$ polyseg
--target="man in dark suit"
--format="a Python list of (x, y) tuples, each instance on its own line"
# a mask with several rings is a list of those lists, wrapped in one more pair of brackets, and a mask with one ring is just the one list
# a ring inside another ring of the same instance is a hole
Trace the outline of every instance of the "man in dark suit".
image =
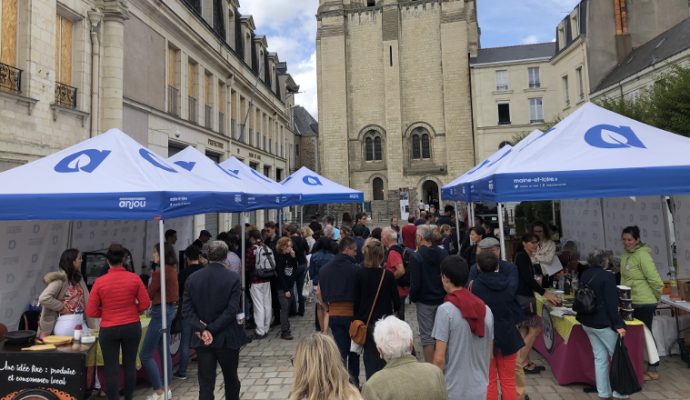
[(191, 275), (186, 281), (182, 308), (185, 321), (190, 324), (195, 335), (191, 345), (196, 349), (198, 364), (199, 399), (214, 399), (214, 394), (216, 375), (216, 363), (220, 364), (225, 380), (225, 399), (239, 399), (240, 383), (237, 373), (240, 347), (247, 341), (241, 325), (237, 322), (240, 311), (241, 286), (239, 274), (225, 268), (224, 264), (228, 251), (227, 245), (221, 241), (212, 241), (209, 246), (208, 255), (209, 265)]

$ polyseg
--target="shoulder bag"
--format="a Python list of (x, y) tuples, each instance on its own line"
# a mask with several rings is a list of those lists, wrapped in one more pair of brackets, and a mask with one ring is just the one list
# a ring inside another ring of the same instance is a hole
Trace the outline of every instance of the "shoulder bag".
[(362, 345), (365, 343), (367, 334), (368, 325), (372, 316), (374, 309), (375, 308), (385, 275), (385, 269), (383, 269), (382, 274), (373, 303), (372, 303), (371, 307), (366, 323), (361, 320), (353, 320), (350, 325), (349, 330), (349, 334), (352, 341), (357, 344)]

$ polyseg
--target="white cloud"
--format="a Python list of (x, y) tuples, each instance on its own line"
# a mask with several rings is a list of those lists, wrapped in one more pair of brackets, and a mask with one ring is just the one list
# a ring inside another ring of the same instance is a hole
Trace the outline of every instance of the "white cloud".
[(315, 16), (318, 8), (318, 0), (245, 0), (240, 3), (240, 12), (244, 15), (252, 15), (257, 28), (257, 33), (266, 35), (269, 51), (278, 53), (280, 60), (288, 62), (288, 71), (300, 88), (300, 92), (296, 97), (296, 103), (303, 106), (316, 117), (318, 116), (317, 103), (315, 41), (317, 24)]
[(529, 35), (523, 38), (521, 41), (522, 44), (534, 44), (539, 42), (539, 39), (537, 35), (531, 34), (533, 35)]
[(318, 118), (317, 87), (316, 64), (316, 52), (314, 51), (308, 59), (303, 61), (294, 68), (292, 74), (294, 79), (300, 86), (300, 92), (296, 97), (296, 103), (305, 107), (317, 120)]

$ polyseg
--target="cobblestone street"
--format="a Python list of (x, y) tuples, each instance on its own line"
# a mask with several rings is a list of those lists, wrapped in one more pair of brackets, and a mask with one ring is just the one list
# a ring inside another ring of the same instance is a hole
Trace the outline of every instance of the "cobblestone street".
[[(280, 340), (278, 327), (272, 328), (268, 338), (260, 341), (255, 341), (246, 346), (240, 353), (239, 377), (242, 385), (241, 399), (287, 399), (292, 384), (293, 374), (289, 359), (293, 354), (298, 340), (313, 331), (313, 305), (309, 304), (305, 317), (295, 317), (290, 319), (295, 341)], [(631, 399), (656, 399), (673, 400), (690, 399), (690, 370), (681, 361), (678, 356), (663, 358), (660, 367), (660, 377), (658, 381), (646, 383), (642, 392), (634, 395)], [(546, 366), (547, 370), (538, 375), (527, 375), (527, 392), (532, 400), (564, 400), (597, 399), (596, 394), (586, 394), (582, 392), (582, 385), (559, 386), (545, 363), (535, 351), (531, 357), (539, 364)], [(198, 383), (196, 379), (196, 362), (190, 362), (187, 380), (174, 380), (172, 385), (173, 399), (189, 400), (198, 398)], [(417, 331), (414, 305), (409, 305), (406, 310), (407, 321), (411, 324), (416, 335)], [(215, 398), (224, 399), (221, 371), (219, 366)], [(143, 399), (152, 392), (149, 387), (140, 386), (135, 393), (135, 399)], [(364, 382), (364, 369), (362, 365), (361, 381)], [(418, 342), (416, 348), (421, 348)]]

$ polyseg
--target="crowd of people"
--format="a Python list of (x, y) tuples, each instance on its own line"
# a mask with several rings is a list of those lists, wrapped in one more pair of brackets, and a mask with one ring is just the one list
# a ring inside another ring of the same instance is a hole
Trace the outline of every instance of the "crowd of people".
[[(293, 340), (290, 318), (305, 317), (305, 302), (314, 299), (314, 333), (300, 340), (292, 362), (296, 372), (290, 399), (398, 399), (402, 398), (502, 400), (526, 399), (524, 374), (539, 374), (544, 368), (529, 360), (530, 351), (541, 330), (541, 318), (536, 312), (536, 295), (556, 305), (561, 301), (549, 288), (586, 282), (597, 294), (596, 313), (578, 316), (593, 346), (597, 388), (600, 398), (615, 396), (608, 384), (608, 360), (618, 335), (625, 335), (625, 326), (618, 313), (615, 285), (619, 282), (631, 286), (635, 316), (650, 327), (655, 305), (663, 286), (637, 227), (626, 227), (622, 235), (625, 251), (620, 269), (610, 252), (595, 252), (585, 264), (571, 241), (559, 250), (546, 225), (537, 221), (523, 237), (511, 263), (502, 259), (499, 241), (493, 235), (493, 228), (478, 219), (470, 230), (455, 226), (452, 206), (439, 215), (432, 209), (422, 211), (401, 228), (393, 217), (389, 226), (369, 230), (366, 213), (344, 215), (338, 225), (333, 217), (313, 218), (308, 226), (266, 223), (262, 229), (249, 225), (243, 238), (240, 225), (218, 235), (216, 240), (205, 230), (184, 252), (184, 260), (179, 260), (175, 251), (176, 231), (165, 232), (166, 242), (152, 248), (152, 276), (138, 276), (126, 268), (128, 251), (116, 243), (107, 250), (107, 268), (89, 291), (81, 274), (81, 254), (76, 248), (64, 251), (57, 271), (45, 275), (46, 287), (39, 300), (43, 306), (39, 334), (70, 334), (77, 324), (99, 329), (107, 397), (118, 400), (120, 363), (125, 375), (124, 397), (133, 398), (137, 352), (153, 389), (149, 399), (164, 399), (162, 375), (186, 379), (191, 347), (197, 354), (200, 399), (213, 399), (217, 365), (221, 365), (226, 399), (239, 399), (240, 383), (237, 373), (240, 349), (249, 341), (266, 339), (274, 325), (281, 340)], [(167, 358), (167, 375), (152, 356), (162, 349), (161, 336), (177, 329), (181, 334), (181, 360), (175, 373), (169, 351), (161, 351)], [(414, 334), (405, 319), (405, 303), (414, 303), (421, 349), (414, 348)], [(553, 262), (557, 256), (565, 269), (550, 277), (543, 266)], [(140, 315), (146, 311), (151, 316), (142, 342)], [(657, 379), (656, 365), (649, 365), (648, 379)], [(165, 297), (160, 282), (161, 268), (165, 270)], [(361, 340), (354, 340), (361, 325), (366, 331)], [(165, 302), (167, 326), (163, 326), (162, 298)], [(243, 286), (248, 292), (245, 303), (241, 302)], [(366, 381), (359, 382), (362, 362)], [(314, 287), (312, 293), (305, 293), (304, 284)], [(243, 239), (245, 251), (243, 266), (241, 250)]]

